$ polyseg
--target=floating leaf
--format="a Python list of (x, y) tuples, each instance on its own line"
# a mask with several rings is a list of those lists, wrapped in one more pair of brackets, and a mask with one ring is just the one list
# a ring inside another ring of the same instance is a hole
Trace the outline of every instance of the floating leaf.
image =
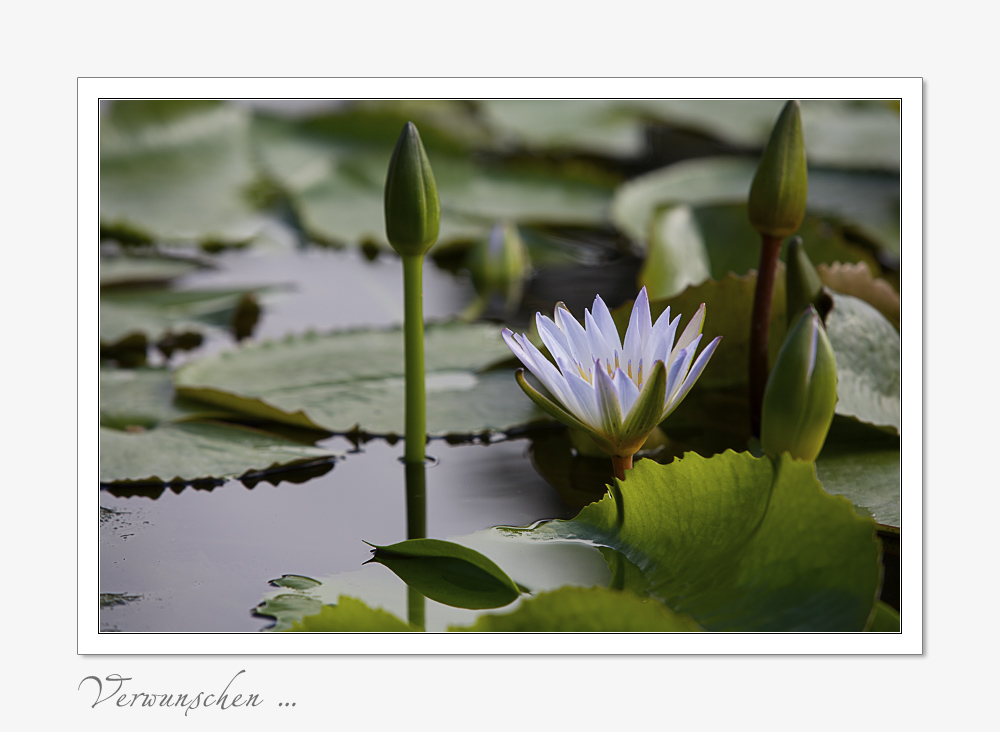
[[(867, 169), (898, 170), (900, 131), (898, 114), (885, 104), (854, 100), (806, 100), (801, 103), (805, 143), (808, 159), (814, 164)], [(773, 100), (689, 100), (643, 100), (632, 103), (661, 120), (676, 126), (698, 130), (739, 147), (763, 147), (784, 102)]]
[[(683, 161), (632, 179), (618, 188), (611, 203), (610, 213), (612, 221), (635, 241), (642, 243), (648, 241), (653, 216), (660, 207), (682, 204), (697, 207), (722, 204), (745, 204), (757, 160), (732, 157), (716, 157)], [(819, 218), (833, 217), (893, 253), (899, 254), (899, 176), (810, 169), (807, 212)]]
[(420, 538), (385, 546), (374, 546), (372, 561), (386, 566), (410, 586), (432, 600), (455, 607), (477, 609), (501, 607), (515, 601), (522, 590), (490, 559), (476, 551), (452, 542), (425, 538)]
[(126, 432), (104, 428), (100, 428), (101, 462), (101, 483), (186, 483), (210, 479), (222, 479), (302, 464), (320, 459), (333, 459), (335, 454), (327, 450), (306, 445), (251, 428), (205, 422), (197, 423), (166, 423), (149, 430)]
[(612, 156), (627, 157), (639, 154), (643, 149), (645, 143), (642, 126), (636, 113), (617, 100), (523, 100), (502, 99), (478, 101), (478, 106), (486, 122), (503, 137), (521, 146), (536, 150), (581, 151)]
[(320, 460), (333, 460), (335, 453), (254, 429), (211, 421), (215, 418), (231, 417), (233, 413), (175, 399), (170, 372), (161, 368), (135, 371), (101, 370), (101, 482), (106, 484), (190, 482), (255, 474), (279, 468), (303, 465)]
[(347, 596), (340, 596), (335, 606), (323, 606), (319, 613), (303, 617), (300, 621), (293, 622), (290, 627), (281, 629), (287, 632), (409, 632), (417, 630), (390, 613), (383, 610), (370, 608), (361, 601)]
[(845, 496), (856, 506), (868, 512), (879, 524), (899, 529), (901, 525), (901, 483), (899, 437), (844, 417), (836, 417), (823, 449), (816, 462), (817, 475), (827, 493)]
[[(174, 375), (179, 394), (253, 417), (334, 432), (347, 432), (356, 427), (371, 434), (403, 434), (404, 370), (402, 331), (396, 330), (363, 330), (289, 338), (283, 341), (253, 344), (185, 365)], [(448, 323), (428, 326), (425, 333), (428, 432), (432, 435), (503, 430), (541, 418), (541, 413), (521, 395), (510, 369), (484, 372), (480, 370), (510, 355), (496, 326)]]
[(852, 264), (846, 263), (820, 264), (817, 269), (823, 284), (835, 292), (859, 298), (874, 307), (899, 330), (901, 322), (900, 307), (900, 296), (886, 280), (874, 277), (870, 268), (861, 262)]
[[(102, 344), (112, 344), (130, 336), (141, 334), (152, 340), (162, 339), (167, 333), (177, 336), (187, 333), (202, 335), (229, 327), (242, 298), (248, 291), (244, 289), (221, 289), (180, 291), (167, 288), (128, 289), (104, 291), (101, 296), (100, 328)], [(257, 288), (259, 293), (267, 288)]]
[(692, 453), (666, 466), (640, 460), (624, 481), (616, 481), (613, 495), (583, 509), (574, 520), (545, 523), (526, 533), (539, 538), (582, 539), (622, 551), (649, 579), (651, 592), (675, 611), (687, 614), (708, 630), (776, 631), (856, 631), (864, 629), (872, 613), (880, 578), (879, 549), (873, 521), (858, 517), (846, 500), (823, 493), (811, 464), (782, 457), (775, 468), (769, 459), (729, 452), (706, 459)]
[(689, 618), (675, 613), (658, 601), (639, 597), (631, 592), (596, 588), (566, 587), (525, 600), (511, 613), (482, 615), (473, 625), (466, 627), (451, 626), (449, 631), (496, 632), (684, 632), (701, 631), (700, 626)]
[(125, 239), (140, 237), (168, 240), (221, 240), (234, 243), (250, 239), (260, 227), (261, 221), (245, 193), (256, 180), (249, 143), (249, 116), (243, 109), (220, 102), (191, 100), (116, 100), (101, 122), (101, 228), (112, 235), (123, 230)]
[(206, 264), (195, 259), (160, 256), (152, 256), (127, 255), (123, 256), (102, 256), (100, 263), (100, 282), (102, 288), (113, 287), (145, 285), (162, 285), (185, 275), (206, 268)]
[(854, 417), (864, 422), (891, 428), (898, 434), (901, 428), (900, 355), (900, 336), (889, 321), (872, 306), (857, 298), (847, 295), (833, 294), (834, 306), (826, 320), (827, 331), (836, 355), (838, 378), (838, 396), (837, 413)]

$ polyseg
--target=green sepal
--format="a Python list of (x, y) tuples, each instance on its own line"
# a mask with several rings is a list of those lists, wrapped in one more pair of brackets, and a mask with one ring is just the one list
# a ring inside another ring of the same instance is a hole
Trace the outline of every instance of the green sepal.
[(412, 122), (407, 122), (398, 139), (390, 161), (385, 184), (384, 203), (386, 234), (391, 245), (401, 255), (422, 255), (431, 247), (438, 237), (440, 221), (440, 204), (434, 176), (425, 150), (416, 127)]
[(539, 392), (528, 383), (524, 375), (524, 369), (518, 369), (515, 373), (516, 381), (524, 393), (538, 406), (555, 419), (572, 428), (583, 431), (592, 437), (599, 448), (610, 455), (615, 455), (617, 447), (606, 437)]
[(788, 329), (792, 327), (804, 308), (810, 305), (814, 306), (823, 320), (833, 304), (829, 293), (825, 291), (818, 273), (805, 251), (801, 237), (796, 236), (789, 241), (786, 265), (786, 312)]
[(641, 390), (639, 395), (628, 416), (622, 425), (617, 454), (625, 456), (632, 455), (639, 450), (653, 429), (662, 421), (666, 392), (666, 369), (663, 361), (656, 361)]
[(795, 459), (814, 461), (821, 451), (834, 416), (837, 400), (837, 376), (835, 355), (825, 329), (815, 309), (809, 305), (786, 338), (767, 383), (762, 404), (761, 443), (766, 454), (773, 458), (787, 452)]
[(807, 168), (799, 102), (793, 99), (785, 105), (773, 129), (751, 185), (748, 203), (748, 213), (751, 224), (761, 235), (783, 238), (796, 232), (804, 219), (807, 200)]

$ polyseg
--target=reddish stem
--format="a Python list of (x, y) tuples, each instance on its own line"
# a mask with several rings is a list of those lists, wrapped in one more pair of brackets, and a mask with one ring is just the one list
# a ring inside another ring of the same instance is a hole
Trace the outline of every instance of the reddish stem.
[(751, 325), (749, 363), (749, 384), (751, 419), (751, 428), (754, 436), (760, 437), (762, 402), (768, 374), (769, 326), (775, 275), (782, 241), (780, 237), (762, 235), (761, 256), (756, 285)]
[(633, 456), (631, 455), (623, 456), (613, 455), (612, 460), (615, 476), (618, 480), (625, 480), (625, 470), (631, 470), (633, 466)]

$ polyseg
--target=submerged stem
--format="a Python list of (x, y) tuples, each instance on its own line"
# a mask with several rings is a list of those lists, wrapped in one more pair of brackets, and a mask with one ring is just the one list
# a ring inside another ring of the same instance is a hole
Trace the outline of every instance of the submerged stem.
[(405, 358), (405, 441), (404, 462), (409, 463), (423, 463), (425, 456), (426, 426), (424, 349), (422, 303), (422, 276), (423, 254), (412, 255), (402, 255), (404, 287), (404, 336)]
[(749, 364), (749, 388), (752, 434), (756, 437), (760, 436), (762, 402), (768, 374), (769, 326), (775, 275), (781, 247), (781, 238), (762, 234), (761, 255), (757, 278), (751, 324)]

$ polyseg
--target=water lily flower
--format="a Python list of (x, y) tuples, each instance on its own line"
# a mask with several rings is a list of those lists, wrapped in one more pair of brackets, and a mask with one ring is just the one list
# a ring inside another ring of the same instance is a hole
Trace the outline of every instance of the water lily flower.
[(521, 368), (515, 376), (521, 388), (538, 406), (557, 419), (590, 435), (601, 449), (611, 455), (617, 477), (624, 480), (624, 470), (632, 467), (632, 456), (639, 450), (651, 431), (679, 405), (703, 371), (722, 337), (715, 338), (695, 359), (705, 315), (704, 303), (675, 341), (681, 315), (671, 320), (668, 307), (653, 325), (646, 288), (642, 289), (634, 304), (623, 343), (605, 302), (598, 295), (582, 326), (561, 303), (557, 305), (553, 319), (536, 314), (538, 333), (556, 363), (550, 361), (524, 336), (505, 328), (502, 334), (506, 344), (535, 377), (548, 389), (554, 399), (547, 398), (528, 383)]

